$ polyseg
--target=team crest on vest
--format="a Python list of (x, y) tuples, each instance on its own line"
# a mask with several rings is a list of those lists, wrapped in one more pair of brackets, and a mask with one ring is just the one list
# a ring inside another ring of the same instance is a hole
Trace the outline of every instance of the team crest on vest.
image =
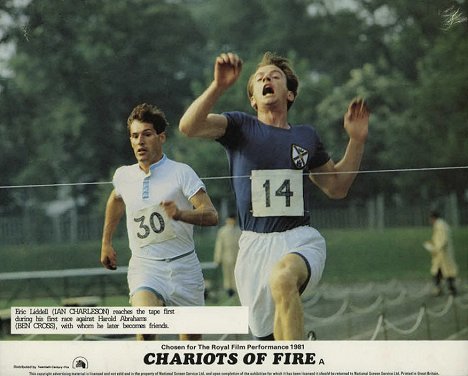
[(307, 163), (309, 154), (307, 150), (297, 145), (293, 144), (291, 148), (291, 156), (293, 161), (295, 165), (298, 169), (301, 169), (305, 167)]

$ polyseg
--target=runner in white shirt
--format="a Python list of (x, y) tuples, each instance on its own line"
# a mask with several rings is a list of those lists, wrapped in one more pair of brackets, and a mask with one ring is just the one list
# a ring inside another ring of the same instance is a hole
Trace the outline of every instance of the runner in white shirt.
[[(112, 244), (113, 235), (125, 211), (129, 243), (132, 255), (129, 265), (128, 276), (131, 306), (204, 306), (204, 285), (201, 267), (194, 248), (193, 225), (208, 226), (216, 225), (218, 221), (217, 212), (208, 195), (204, 184), (189, 166), (169, 159), (163, 152), (163, 144), (166, 139), (165, 127), (168, 125), (163, 112), (153, 105), (141, 104), (134, 108), (127, 121), (131, 145), (137, 161), (134, 165), (121, 167), (116, 170), (113, 180), (114, 188), (107, 202), (101, 252), (101, 263), (107, 268), (113, 270), (117, 268), (117, 256)], [(202, 337), (197, 334), (186, 335), (181, 333), (180, 340), (198, 340)], [(137, 335), (137, 339), (154, 339), (152, 335)]]

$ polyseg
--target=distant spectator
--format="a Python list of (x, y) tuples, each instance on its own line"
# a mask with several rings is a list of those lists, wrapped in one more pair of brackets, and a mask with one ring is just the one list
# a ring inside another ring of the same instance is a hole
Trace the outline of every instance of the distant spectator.
[(434, 295), (442, 295), (442, 290), (441, 283), (444, 278), (446, 280), (449, 290), (452, 295), (456, 295), (457, 292), (455, 284), (455, 280), (457, 276), (458, 270), (455, 260), (451, 231), (450, 227), (444, 219), (442, 219), (437, 211), (431, 211), (429, 218), (433, 228), (432, 236), (431, 240), (424, 242), (424, 246), (430, 253), (432, 258), (431, 269), (431, 273), (435, 285), (434, 290)]
[(234, 269), (239, 249), (239, 240), (241, 233), (241, 231), (237, 223), (236, 216), (235, 214), (231, 214), (226, 218), (225, 225), (219, 229), (216, 240), (214, 254), (214, 262), (222, 267), (223, 279), (223, 287), (229, 297), (233, 296), (237, 291), (235, 282)]

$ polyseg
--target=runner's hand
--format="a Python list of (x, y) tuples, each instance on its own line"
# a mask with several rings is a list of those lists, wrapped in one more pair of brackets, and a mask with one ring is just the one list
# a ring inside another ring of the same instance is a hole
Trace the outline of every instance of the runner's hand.
[(161, 205), (165, 212), (168, 217), (174, 220), (179, 220), (181, 215), (181, 211), (178, 208), (174, 201), (164, 201), (159, 205)]
[(349, 137), (354, 140), (363, 143), (366, 141), (368, 133), (368, 125), (369, 121), (370, 111), (364, 99), (360, 98), (355, 98), (357, 99), (352, 100), (344, 117), (344, 127), (347, 132)]
[(221, 88), (226, 89), (236, 82), (240, 75), (242, 68), (242, 61), (239, 56), (233, 53), (222, 53), (216, 58), (214, 70), (214, 79), (218, 86), (223, 87)]
[(101, 256), (100, 260), (102, 265), (106, 268), (112, 270), (116, 270), (117, 268), (117, 255), (114, 249), (111, 245), (103, 245), (101, 249)]

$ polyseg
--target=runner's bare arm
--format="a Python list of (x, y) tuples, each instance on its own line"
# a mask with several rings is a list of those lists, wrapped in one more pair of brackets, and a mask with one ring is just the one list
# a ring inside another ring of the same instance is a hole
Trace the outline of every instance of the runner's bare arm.
[(193, 210), (180, 210), (173, 201), (165, 201), (160, 204), (164, 209), (166, 213), (170, 218), (195, 225), (204, 226), (213, 226), (218, 224), (218, 214), (207, 193), (201, 188), (190, 200), (193, 206)]
[(344, 127), (349, 137), (349, 141), (343, 158), (336, 164), (331, 160), (319, 168), (312, 170), (309, 176), (312, 181), (329, 197), (335, 199), (340, 199), (346, 197), (351, 186), (357, 175), (361, 162), (368, 133), (368, 125), (370, 112), (364, 100), (360, 99), (355, 99), (350, 104), (344, 118)]
[(207, 89), (190, 105), (180, 120), (179, 124), (179, 128), (182, 133), (190, 137), (199, 137), (209, 139), (216, 139), (224, 135), (227, 125), (227, 119), (222, 115), (210, 113), (217, 101), (226, 90), (236, 82), (240, 75), (242, 67), (242, 62), (236, 54), (230, 53), (219, 55), (216, 59), (214, 69), (214, 79)]
[(125, 204), (121, 198), (116, 196), (114, 189), (110, 195), (107, 202), (106, 208), (104, 225), (102, 238), (101, 253), (100, 261), (105, 268), (113, 270), (117, 269), (117, 256), (112, 244), (112, 237), (125, 211)]

